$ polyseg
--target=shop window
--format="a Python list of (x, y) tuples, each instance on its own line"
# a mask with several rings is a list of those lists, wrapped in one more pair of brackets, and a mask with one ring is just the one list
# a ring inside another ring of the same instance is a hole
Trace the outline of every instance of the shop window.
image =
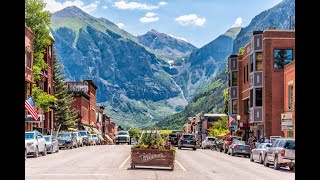
[(255, 104), (256, 102), (256, 106), (262, 106), (262, 88), (257, 88), (255, 89), (256, 93), (255, 96), (256, 94), (255, 98), (256, 98)]
[(232, 114), (238, 114), (238, 100), (232, 100)]
[(284, 69), (284, 66), (289, 63), (293, 61), (293, 50), (291, 49), (274, 49), (274, 69)]
[(288, 88), (288, 108), (289, 110), (293, 108), (293, 85), (289, 85)]
[(250, 72), (253, 72), (253, 66), (254, 68), (253, 63), (253, 54), (251, 54), (250, 57)]
[(263, 69), (262, 60), (262, 52), (257, 52), (256, 55), (256, 71), (261, 71)]
[(232, 86), (237, 86), (238, 78), (237, 79), (238, 74), (237, 76), (237, 71), (233, 71), (235, 72), (232, 72)]

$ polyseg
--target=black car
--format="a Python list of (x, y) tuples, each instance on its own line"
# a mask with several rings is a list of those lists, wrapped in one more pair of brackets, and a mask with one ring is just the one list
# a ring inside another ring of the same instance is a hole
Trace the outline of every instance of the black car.
[(187, 148), (193, 148), (191, 149), (196, 150), (196, 139), (194, 135), (195, 134), (183, 134), (180, 138), (178, 142), (178, 149), (181, 149), (182, 147)]

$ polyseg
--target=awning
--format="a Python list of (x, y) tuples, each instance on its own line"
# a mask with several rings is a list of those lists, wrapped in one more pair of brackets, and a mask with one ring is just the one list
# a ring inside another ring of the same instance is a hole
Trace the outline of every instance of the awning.
[(92, 126), (92, 129), (96, 134), (100, 134), (101, 136), (101, 133), (97, 128), (93, 127)]
[(83, 124), (82, 125), (86, 131), (91, 132), (92, 131), (90, 127), (90, 126)]
[(106, 136), (108, 140), (112, 142), (113, 141), (110, 137), (109, 135), (105, 134), (105, 136)]

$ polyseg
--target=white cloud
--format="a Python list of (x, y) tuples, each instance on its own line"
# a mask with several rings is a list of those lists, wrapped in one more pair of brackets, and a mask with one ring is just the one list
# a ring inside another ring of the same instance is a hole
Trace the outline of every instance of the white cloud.
[(188, 42), (186, 38), (178, 37), (171, 34), (166, 34), (174, 38), (185, 41), (186, 42)]
[(109, 7), (105, 6), (102, 6), (103, 9), (107, 9)]
[(133, 10), (131, 9), (136, 9), (151, 10), (159, 8), (159, 6), (150, 5), (136, 2), (127, 2), (123, 0), (121, 0), (113, 3), (115, 4), (113, 6), (119, 9), (123, 9), (124, 10), (129, 9)]
[(145, 17), (152, 17), (157, 15), (158, 14), (151, 12), (147, 12), (149, 13), (146, 13)]
[(53, 13), (60, 10), (65, 8), (69, 6), (76, 6), (88, 13), (89, 13), (95, 10), (100, 3), (100, 1), (98, 0), (90, 4), (86, 5), (80, 0), (73, 0), (75, 1), (69, 0), (62, 3), (55, 0), (44, 0), (44, 4), (45, 2), (46, 4), (45, 10), (47, 10)]
[(161, 6), (162, 6), (167, 4), (167, 2), (162, 2), (164, 1), (157, 3)]
[(122, 28), (127, 27), (122, 23), (121, 22), (116, 24), (119, 28), (124, 29)]
[(193, 24), (197, 26), (202, 26), (206, 22), (206, 18), (202, 17), (204, 18), (197, 17), (199, 16), (195, 14), (190, 14), (186, 15), (180, 16), (175, 19), (178, 23), (182, 25), (186, 25)]
[(236, 18), (236, 19), (233, 25), (231, 26), (234, 27), (241, 27), (241, 26), (243, 23), (243, 19), (240, 17)]
[(153, 12), (149, 12), (147, 13), (146, 13), (144, 17), (140, 18), (140, 22), (144, 23), (148, 23), (157, 21), (161, 18), (157, 17), (157, 14)]

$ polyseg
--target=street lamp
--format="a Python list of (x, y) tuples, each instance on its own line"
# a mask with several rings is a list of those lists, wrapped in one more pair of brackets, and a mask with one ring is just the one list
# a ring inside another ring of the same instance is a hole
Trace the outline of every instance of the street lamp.
[(240, 129), (240, 122), (241, 116), (239, 114), (236, 116), (238, 125), (238, 129)]

